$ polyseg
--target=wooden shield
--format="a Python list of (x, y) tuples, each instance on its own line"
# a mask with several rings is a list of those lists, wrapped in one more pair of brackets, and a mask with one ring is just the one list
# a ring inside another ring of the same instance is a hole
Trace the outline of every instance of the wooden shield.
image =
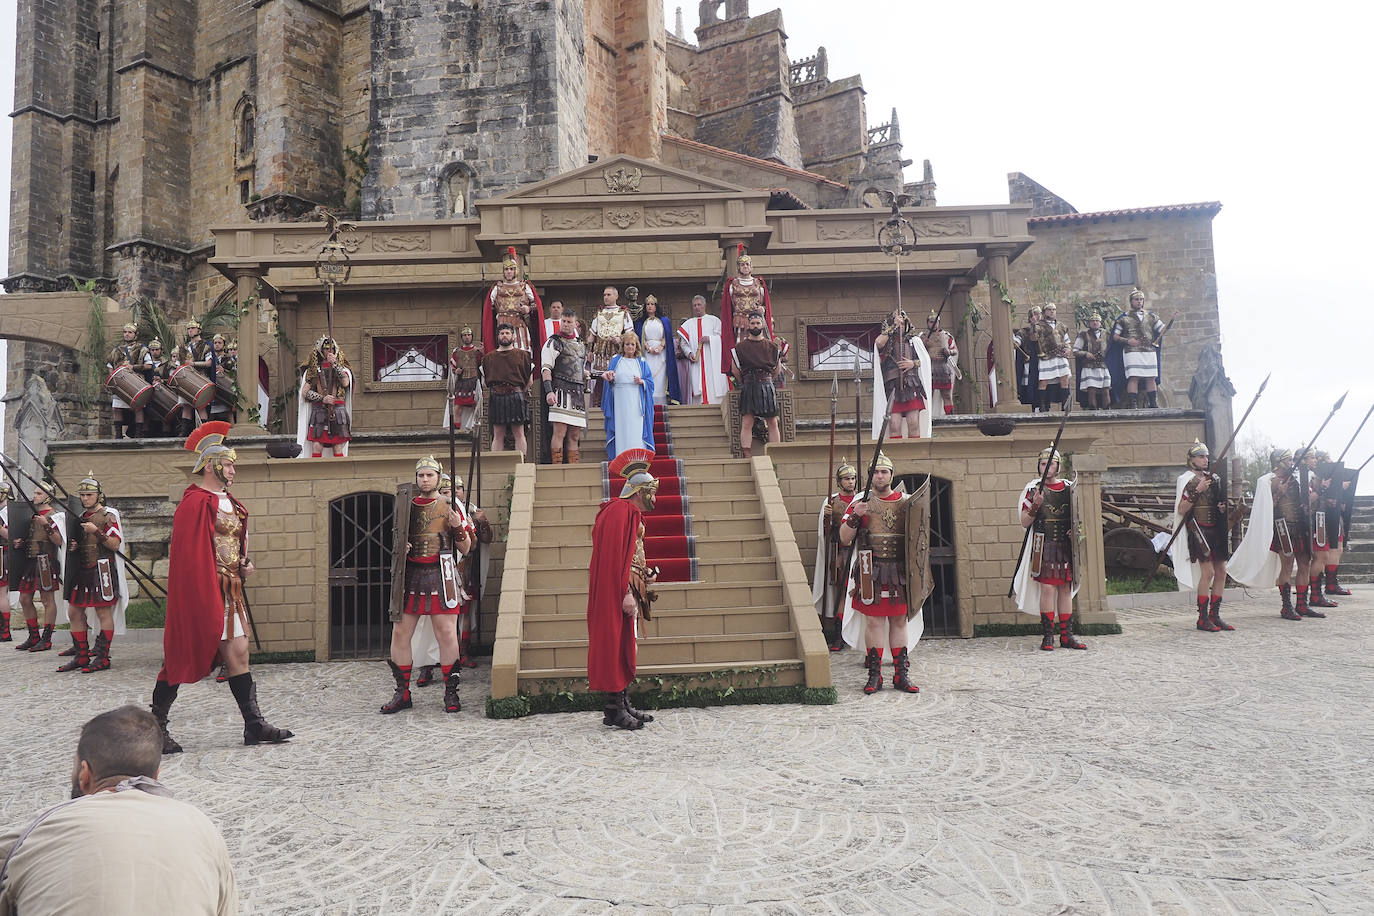
[(921, 613), (924, 604), (934, 587), (934, 579), (930, 567), (930, 484), (928, 479), (906, 500), (906, 569), (907, 573), (908, 621)]
[(392, 566), (391, 597), (389, 614), (392, 623), (400, 622), (404, 605), (404, 587), (405, 569), (412, 502), (415, 487), (414, 483), (407, 482), (398, 485), (394, 513), (394, 524), (392, 544)]

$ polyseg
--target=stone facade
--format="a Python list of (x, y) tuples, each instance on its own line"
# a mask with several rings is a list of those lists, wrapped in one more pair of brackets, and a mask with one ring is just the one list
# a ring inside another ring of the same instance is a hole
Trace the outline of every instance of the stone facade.
[[(1095, 303), (1107, 303), (1108, 320), (1127, 305), (1133, 286), (1145, 292), (1147, 305), (1166, 322), (1175, 319), (1164, 342), (1163, 393), (1160, 406), (1189, 407), (1188, 391), (1202, 347), (1219, 345), (1220, 327), (1212, 221), (1222, 206), (1216, 202), (1083, 213), (1021, 173), (1009, 175), (1011, 202), (1033, 204), (1027, 227), (1037, 242), (1010, 267), (1008, 287), (1017, 304), (1015, 319), (1020, 324), (1029, 305), (1056, 301), (1062, 317), (1070, 317), (1072, 307)], [(1133, 263), (1133, 276), (1107, 276), (1107, 260)]]

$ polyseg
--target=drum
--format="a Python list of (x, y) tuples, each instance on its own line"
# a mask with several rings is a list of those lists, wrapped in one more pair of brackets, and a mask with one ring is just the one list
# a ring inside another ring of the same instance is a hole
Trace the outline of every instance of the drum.
[(165, 384), (158, 384), (153, 386), (148, 405), (148, 409), (161, 420), (164, 425), (174, 424), (176, 420), (180, 418), (180, 402), (175, 393)]
[(236, 409), (238, 405), (233, 380), (222, 371), (216, 374), (215, 382), (214, 401), (224, 405), (231, 409)]
[(112, 395), (122, 400), (136, 410), (144, 408), (152, 393), (152, 386), (128, 365), (121, 365), (113, 370), (105, 381), (105, 386)]
[(178, 395), (198, 409), (206, 407), (215, 396), (215, 385), (191, 365), (186, 364), (173, 369), (169, 376), (168, 383)]

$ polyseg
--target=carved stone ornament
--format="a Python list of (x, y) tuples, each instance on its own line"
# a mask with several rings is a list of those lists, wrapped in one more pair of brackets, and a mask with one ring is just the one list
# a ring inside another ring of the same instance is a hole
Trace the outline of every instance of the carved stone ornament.
[(638, 168), (628, 169), (622, 165), (613, 170), (609, 169), (603, 170), (603, 177), (609, 190), (613, 193), (634, 193), (639, 191), (642, 177), (642, 170)]
[(388, 253), (426, 251), (430, 250), (430, 239), (428, 233), (401, 233), (392, 235), (373, 235), (373, 251)]
[(541, 215), (541, 225), (544, 231), (569, 231), (585, 229), (600, 229), (604, 223), (601, 210), (577, 209), (579, 210), (560, 210), (544, 211)]
[(644, 217), (645, 225), (651, 228), (665, 228), (695, 226), (700, 226), (705, 224), (704, 210), (700, 207), (665, 207), (646, 209)]
[(914, 225), (918, 236), (926, 238), (942, 238), (967, 236), (971, 235), (971, 224), (967, 217), (951, 217), (946, 218), (916, 219)]
[(817, 223), (816, 232), (817, 239), (821, 241), (838, 241), (851, 240), (859, 238), (871, 238), (873, 234), (873, 222), (868, 220), (862, 221), (822, 221)]
[(605, 214), (607, 220), (621, 229), (627, 229), (641, 219), (641, 211), (637, 208), (616, 208), (606, 210)]

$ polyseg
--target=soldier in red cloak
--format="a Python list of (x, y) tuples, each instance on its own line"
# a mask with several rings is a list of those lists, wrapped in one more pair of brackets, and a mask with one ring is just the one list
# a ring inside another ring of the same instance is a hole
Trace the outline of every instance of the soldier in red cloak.
[(184, 447), (199, 454), (193, 471), (200, 479), (187, 487), (174, 515), (170, 549), (163, 665), (154, 687), (151, 710), (161, 726), (164, 754), (180, 753), (183, 749), (168, 733), (168, 715), (181, 684), (194, 683), (210, 675), (221, 660), (227, 668), (229, 684), (244, 720), (244, 744), (281, 743), (293, 737), (293, 732), (269, 725), (257, 707), (256, 687), (249, 669), (249, 619), (242, 581), (255, 571), (246, 549), (247, 509), (228, 492), (235, 475), (236, 452), (223, 444), (231, 424), (220, 420), (202, 424), (187, 440)]
[(602, 724), (636, 731), (654, 717), (632, 707), (626, 690), (635, 677), (637, 652), (636, 641), (637, 620), (641, 614), (647, 619), (655, 596), (650, 589), (658, 573), (648, 568), (645, 559), (643, 514), (653, 509), (658, 482), (648, 471), (654, 453), (640, 448), (621, 452), (610, 464), (610, 472), (626, 479), (618, 498), (604, 503), (596, 518), (593, 529), (587, 618), (589, 639), (587, 665), (590, 690), (608, 693)]

